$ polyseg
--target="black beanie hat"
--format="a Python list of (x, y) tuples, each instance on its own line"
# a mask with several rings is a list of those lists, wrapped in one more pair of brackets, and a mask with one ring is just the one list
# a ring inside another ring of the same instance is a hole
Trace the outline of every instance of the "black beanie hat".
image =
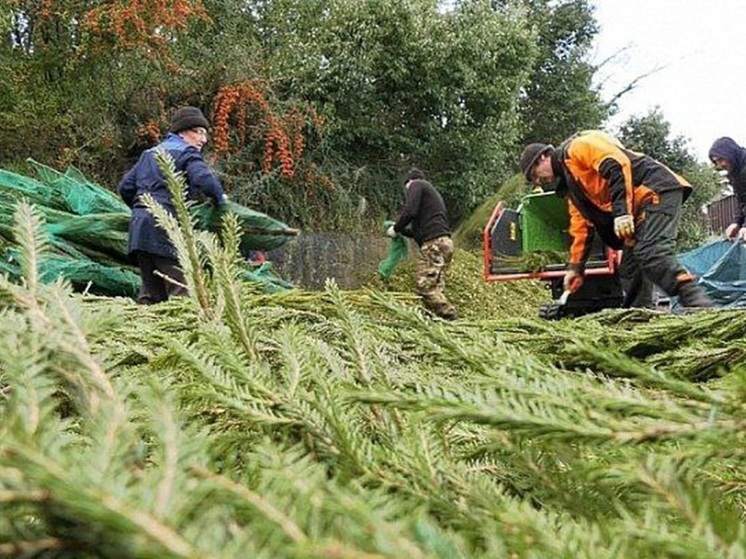
[(520, 157), (519, 166), (527, 181), (532, 182), (531, 171), (541, 155), (554, 149), (552, 145), (540, 143), (531, 143), (525, 147)]
[(178, 133), (182, 131), (200, 127), (207, 129), (210, 129), (210, 124), (199, 108), (190, 106), (185, 106), (178, 109), (174, 114), (171, 121), (170, 131), (174, 133)]
[(425, 175), (421, 170), (417, 168), (412, 168), (407, 174), (405, 182), (408, 182), (414, 180), (425, 180)]

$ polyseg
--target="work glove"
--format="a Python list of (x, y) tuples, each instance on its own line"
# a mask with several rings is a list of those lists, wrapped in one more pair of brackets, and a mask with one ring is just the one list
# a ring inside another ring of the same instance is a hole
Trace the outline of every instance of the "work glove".
[(614, 218), (614, 231), (617, 237), (621, 239), (629, 239), (633, 237), (635, 229), (634, 218), (628, 214), (627, 214)]
[(397, 235), (393, 225), (392, 225), (388, 227), (386, 231), (386, 235), (391, 238), (395, 238)]
[(739, 233), (739, 229), (740, 229), (739, 225), (736, 223), (731, 223), (725, 230), (725, 235), (727, 239), (735, 239)]
[(565, 291), (569, 291), (571, 293), (575, 293), (582, 286), (583, 282), (583, 275), (576, 270), (571, 270), (566, 271), (563, 281), (563, 287)]
[(746, 242), (746, 227), (741, 227), (743, 228), (740, 228), (737, 235), (737, 239), (741, 241), (742, 242)]

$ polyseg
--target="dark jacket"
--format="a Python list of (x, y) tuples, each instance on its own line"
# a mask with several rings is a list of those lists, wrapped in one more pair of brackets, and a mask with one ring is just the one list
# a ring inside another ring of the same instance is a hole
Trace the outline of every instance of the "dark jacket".
[(673, 190), (682, 190), (685, 200), (693, 189), (687, 181), (653, 158), (627, 149), (614, 138), (600, 131), (584, 131), (567, 140), (557, 150), (555, 164), (558, 168), (559, 183), (557, 189), (557, 194), (569, 197), (570, 233), (572, 240), (569, 265), (577, 269), (582, 269), (589, 254), (595, 230), (607, 246), (620, 250), (624, 245), (614, 232), (614, 218), (624, 215), (638, 216), (639, 211), (647, 204), (656, 201), (661, 193)]
[(743, 226), (746, 219), (746, 149), (737, 144), (734, 140), (728, 137), (724, 137), (716, 140), (710, 149), (709, 156), (711, 160), (716, 157), (726, 159), (730, 165), (727, 176), (729, 183), (732, 188), (737, 201), (735, 214), (732, 221), (740, 227)]
[(732, 188), (737, 200), (736, 208), (733, 222), (738, 224), (739, 228), (743, 226), (746, 219), (746, 165), (742, 165), (738, 173), (729, 172), (727, 177)]
[(219, 205), (224, 202), (225, 196), (220, 182), (205, 162), (200, 151), (186, 142), (178, 135), (169, 133), (159, 145), (144, 152), (138, 161), (124, 176), (118, 186), (119, 195), (132, 210), (129, 231), (128, 252), (143, 251), (151, 254), (168, 258), (175, 258), (175, 251), (165, 231), (156, 225), (155, 219), (145, 207), (139, 197), (147, 192), (170, 213), (175, 213), (171, 197), (164, 178), (156, 162), (155, 155), (156, 150), (164, 150), (174, 159), (176, 172), (183, 172), (188, 186), (187, 199), (194, 200), (201, 195), (207, 196)]
[[(419, 246), (428, 241), (443, 236), (450, 236), (451, 232), (449, 227), (446, 208), (441, 195), (430, 182), (418, 179), (411, 181), (407, 190), (407, 197), (402, 211), (394, 225), (395, 232), (412, 237)], [(411, 224), (411, 229), (406, 227)]]

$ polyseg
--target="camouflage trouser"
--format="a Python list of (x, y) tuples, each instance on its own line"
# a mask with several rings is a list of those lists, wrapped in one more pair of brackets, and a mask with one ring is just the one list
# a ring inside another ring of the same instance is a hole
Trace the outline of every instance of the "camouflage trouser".
[(448, 236), (443, 236), (425, 242), (421, 247), (417, 257), (416, 268), (416, 286), (417, 292), (422, 298), (424, 305), (437, 315), (447, 318), (456, 318), (456, 311), (444, 295), (445, 285), (445, 275), (451, 262), (453, 253), (453, 246), (452, 239)]

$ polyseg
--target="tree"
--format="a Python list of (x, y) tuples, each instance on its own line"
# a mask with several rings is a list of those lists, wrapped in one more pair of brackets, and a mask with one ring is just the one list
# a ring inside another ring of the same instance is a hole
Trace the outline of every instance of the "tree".
[[(323, 148), (330, 160), (341, 158), (350, 184), (376, 205), (394, 209), (401, 192), (400, 179), (406, 166), (417, 165), (429, 172), (446, 197), (453, 216), (456, 220), (479, 201), (506, 169), (519, 133), (516, 111), (518, 93), (527, 80), (526, 62), (534, 56), (533, 38), (523, 18), (514, 11), (495, 12), (482, 2), (463, 2), (450, 12), (439, 11), (436, 2), (428, 0), (362, 2), (343, 0), (322, 3), (289, 1), (262, 3), (259, 26), (268, 49), (268, 63), (286, 90), (310, 101), (328, 122)], [(315, 18), (313, 26), (301, 16)]]
[(148, 116), (163, 116), (159, 96), (161, 82), (168, 82), (175, 65), (169, 54), (170, 47), (193, 21), (207, 17), (200, 0), (170, 0), (166, 2), (116, 1), (95, 0), (83, 3), (72, 0), (0, 0), (0, 13), (9, 14), (4, 26), (5, 36), (0, 45), (0, 57), (5, 73), (0, 90), (0, 127), (15, 130), (14, 136), (4, 135), (0, 140), (0, 152), (4, 160), (22, 160), (29, 156), (59, 166), (74, 163), (90, 168), (98, 178), (113, 170), (104, 161), (120, 160), (115, 149), (122, 140), (120, 134), (128, 119), (147, 110)]
[(672, 169), (678, 172), (682, 172), (698, 163), (696, 159), (688, 150), (687, 139), (682, 136), (671, 137), (670, 123), (665, 118), (660, 108), (656, 107), (643, 116), (632, 116), (620, 126), (618, 135), (620, 140), (629, 148), (640, 151), (664, 163)]
[(536, 31), (539, 56), (531, 67), (531, 76), (523, 92), (520, 111), (526, 127), (523, 136), (524, 144), (537, 141), (558, 144), (578, 130), (599, 128), (610, 115), (610, 108), (601, 98), (598, 88), (592, 84), (596, 68), (588, 60), (588, 53), (598, 29), (591, 6), (587, 0), (525, 0), (529, 20)]
[[(456, 224), (513, 171), (519, 141), (540, 133), (555, 141), (576, 128), (594, 125), (603, 113), (587, 83), (593, 70), (581, 60), (594, 29), (586, 1), (516, 0), (486, 3), (480, 0), (455, 2), (445, 10), (437, 0), (170, 0), (151, 2), (122, 0), (60, 1), (0, 0), (0, 12), (12, 15), (0, 22), (6, 32), (0, 55), (7, 77), (0, 85), (0, 125), (17, 133), (0, 139), (2, 161), (18, 161), (30, 156), (57, 167), (73, 163), (104, 184), (115, 184), (125, 167), (166, 130), (169, 111), (179, 104), (197, 105), (219, 124), (213, 154), (226, 182), (236, 186), (237, 202), (256, 203), (297, 225), (328, 228), (389, 216), (400, 205), (402, 176), (410, 165), (422, 167), (443, 192)], [(290, 136), (303, 140), (302, 148), (278, 167), (272, 153), (283, 153)], [(259, 93), (267, 104), (250, 114), (249, 93)], [(245, 93), (243, 105), (228, 98), (229, 91)], [(258, 122), (254, 136), (241, 135)]]

